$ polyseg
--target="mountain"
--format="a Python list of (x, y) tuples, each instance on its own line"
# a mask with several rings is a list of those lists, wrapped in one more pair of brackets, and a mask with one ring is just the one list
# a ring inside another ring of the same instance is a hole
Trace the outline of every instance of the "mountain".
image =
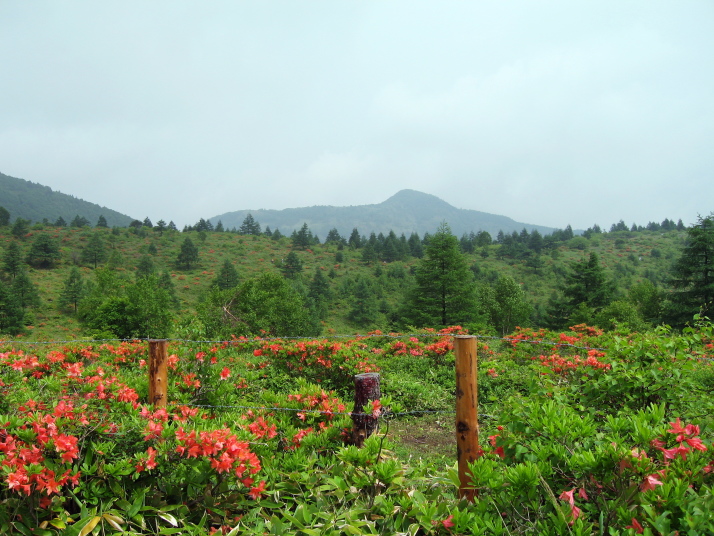
[(422, 236), (426, 232), (433, 233), (442, 221), (446, 221), (455, 235), (483, 230), (489, 232), (494, 238), (501, 229), (504, 233), (519, 232), (524, 228), (531, 232), (536, 229), (542, 234), (550, 234), (554, 228), (517, 222), (510, 218), (478, 211), (456, 208), (434, 195), (406, 189), (400, 191), (382, 203), (369, 205), (337, 207), (333, 206), (318, 206), (277, 210), (240, 210), (219, 215), (209, 219), (214, 225), (221, 220), (225, 229), (239, 228), (248, 214), (252, 214), (253, 218), (264, 228), (268, 225), (272, 231), (279, 229), (281, 233), (289, 235), (306, 223), (313, 234), (323, 239), (331, 229), (336, 228), (342, 236), (348, 237), (354, 227), (363, 235), (393, 231), (398, 235), (416, 232)]
[(68, 224), (77, 215), (86, 218), (91, 225), (95, 225), (100, 215), (104, 216), (109, 226), (127, 226), (133, 218), (102, 206), (82, 200), (60, 192), (55, 192), (51, 188), (22, 179), (9, 176), (0, 173), (0, 206), (4, 207), (10, 212), (11, 220), (22, 218), (36, 222), (41, 221), (45, 218), (52, 223), (61, 216)]

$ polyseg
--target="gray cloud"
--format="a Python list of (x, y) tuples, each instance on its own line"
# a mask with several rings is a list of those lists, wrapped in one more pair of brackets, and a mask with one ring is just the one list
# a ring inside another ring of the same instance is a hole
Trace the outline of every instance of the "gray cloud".
[(354, 2), (311, 4), (288, 2), (153, 2), (76, 2), (0, 3), (0, 60), (4, 82), (0, 86), (0, 170), (111, 207), (139, 218), (172, 219), (181, 225), (232, 210), (289, 207), (321, 204), (348, 205), (380, 202), (404, 187), (438, 195), (455, 206), (507, 215), (520, 221), (556, 227), (606, 225), (623, 218), (629, 223), (682, 217), (686, 224), (711, 211), (713, 158), (709, 146), (714, 133), (713, 5), (707, 1), (630, 3), (614, 2)]

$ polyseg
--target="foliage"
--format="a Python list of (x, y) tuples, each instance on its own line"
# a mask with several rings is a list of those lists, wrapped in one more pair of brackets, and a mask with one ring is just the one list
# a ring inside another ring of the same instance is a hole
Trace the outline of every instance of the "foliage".
[(681, 255), (674, 267), (671, 283), (676, 292), (671, 298), (668, 314), (669, 319), (673, 324), (681, 326), (698, 311), (707, 316), (714, 306), (714, 213), (706, 217), (699, 217), (697, 223), (687, 230), (687, 240)]
[(198, 248), (193, 243), (189, 237), (186, 237), (181, 245), (181, 249), (178, 255), (176, 263), (179, 268), (190, 269), (191, 265), (198, 262), (199, 254)]
[(36, 237), (31, 246), (26, 258), (26, 262), (31, 265), (38, 268), (53, 268), (61, 257), (59, 246), (56, 240), (46, 233), (39, 233)]
[(442, 224), (434, 235), (430, 237), (425, 253), (425, 257), (420, 261), (416, 274), (416, 285), (410, 295), (408, 308), (404, 315), (412, 324), (422, 326), (443, 326), (470, 321), (474, 316), (474, 291), (473, 276), (464, 257), (460, 252), (458, 239), (452, 235), (448, 225)]
[(224, 262), (220, 272), (215, 281), (215, 284), (219, 289), (224, 290), (235, 288), (239, 283), (239, 278), (238, 273), (232, 262), (227, 259)]
[(23, 261), (23, 256), (21, 247), (18, 241), (14, 240), (6, 247), (3, 259), (3, 271), (12, 278), (15, 277), (21, 268)]
[(86, 264), (92, 265), (92, 267), (96, 269), (99, 263), (103, 262), (106, 257), (106, 251), (103, 239), (101, 234), (97, 232), (92, 232), (89, 237), (87, 244), (83, 249), (81, 255), (82, 262)]
[(16, 296), (11, 287), (0, 279), (0, 333), (8, 333), (14, 335), (22, 331), (24, 326), (24, 312)]
[(71, 306), (76, 314), (78, 306), (85, 294), (85, 285), (78, 267), (72, 267), (68, 276), (64, 283), (64, 286), (59, 301), (59, 307), (66, 307)]
[(502, 335), (512, 332), (517, 326), (528, 326), (534, 308), (528, 303), (525, 293), (519, 284), (509, 276), (500, 276), (494, 285), (481, 285), (479, 289), (479, 305), (488, 317), (488, 322)]

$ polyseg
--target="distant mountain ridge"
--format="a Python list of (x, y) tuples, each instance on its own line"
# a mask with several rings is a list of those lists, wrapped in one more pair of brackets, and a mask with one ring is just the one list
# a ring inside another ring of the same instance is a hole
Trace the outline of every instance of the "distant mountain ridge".
[(433, 233), (442, 222), (446, 221), (456, 236), (471, 232), (488, 231), (494, 238), (500, 230), (506, 233), (519, 232), (524, 228), (531, 232), (536, 229), (542, 234), (550, 234), (554, 228), (518, 222), (508, 217), (473, 210), (456, 208), (436, 196), (405, 188), (380, 204), (353, 206), (317, 206), (276, 210), (263, 209), (255, 210), (241, 210), (225, 213), (209, 219), (214, 225), (220, 220), (226, 229), (239, 228), (249, 213), (263, 228), (267, 226), (284, 234), (290, 234), (306, 223), (312, 232), (322, 239), (335, 227), (343, 237), (348, 237), (354, 227), (363, 235), (393, 231), (399, 236), (402, 232), (407, 236), (416, 231), (421, 237), (425, 233)]
[(86, 218), (92, 226), (96, 224), (100, 215), (104, 216), (109, 226), (128, 226), (133, 218), (111, 209), (59, 192), (53, 191), (50, 187), (0, 173), (0, 205), (6, 208), (10, 212), (11, 220), (21, 218), (35, 222), (42, 221), (44, 217), (53, 224), (60, 216), (68, 223), (77, 215)]

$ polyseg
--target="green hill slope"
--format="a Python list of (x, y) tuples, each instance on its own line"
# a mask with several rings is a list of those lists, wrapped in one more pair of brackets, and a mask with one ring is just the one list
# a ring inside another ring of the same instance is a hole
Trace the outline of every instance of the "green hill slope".
[(10, 213), (12, 219), (21, 218), (35, 222), (41, 221), (45, 218), (52, 223), (61, 217), (68, 223), (77, 215), (86, 218), (92, 225), (96, 224), (99, 216), (103, 215), (109, 226), (127, 226), (133, 218), (102, 206), (73, 197), (73, 196), (54, 191), (49, 187), (0, 173), (0, 206), (5, 207)]

